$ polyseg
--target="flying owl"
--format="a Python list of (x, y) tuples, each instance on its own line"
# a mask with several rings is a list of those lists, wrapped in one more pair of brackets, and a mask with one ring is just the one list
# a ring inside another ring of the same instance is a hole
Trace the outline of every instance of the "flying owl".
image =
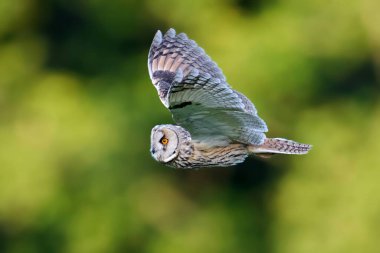
[(176, 34), (175, 29), (170, 29), (163, 35), (159, 30), (156, 34), (149, 51), (148, 60), (148, 68), (150, 77), (164, 106), (171, 111), (174, 121), (179, 125), (158, 125), (153, 128), (151, 134), (151, 147), (150, 152), (154, 159), (166, 165), (177, 168), (222, 167), (235, 165), (244, 161), (251, 154), (265, 157), (274, 154), (306, 154), (312, 146), (281, 138), (267, 138), (265, 134), (268, 130), (266, 123), (258, 116), (256, 108), (247, 97), (231, 88), (221, 70), (199, 46), (184, 33)]

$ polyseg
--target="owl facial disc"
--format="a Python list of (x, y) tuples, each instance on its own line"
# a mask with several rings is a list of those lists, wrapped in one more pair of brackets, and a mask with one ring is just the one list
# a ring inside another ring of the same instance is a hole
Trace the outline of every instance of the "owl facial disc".
[(179, 139), (175, 131), (169, 128), (165, 125), (160, 125), (152, 128), (151, 139), (151, 154), (155, 160), (163, 163), (167, 163), (171, 161), (177, 157), (179, 152), (178, 145)]

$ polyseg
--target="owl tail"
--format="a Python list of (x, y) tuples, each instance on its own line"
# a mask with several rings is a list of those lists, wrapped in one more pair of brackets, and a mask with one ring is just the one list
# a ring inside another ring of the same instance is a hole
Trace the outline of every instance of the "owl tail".
[(310, 150), (312, 146), (311, 145), (299, 143), (294, 141), (281, 138), (266, 138), (263, 144), (258, 146), (253, 145), (248, 148), (250, 153), (252, 153), (260, 157), (267, 158), (275, 154), (293, 154), (300, 155), (307, 154), (309, 150)]

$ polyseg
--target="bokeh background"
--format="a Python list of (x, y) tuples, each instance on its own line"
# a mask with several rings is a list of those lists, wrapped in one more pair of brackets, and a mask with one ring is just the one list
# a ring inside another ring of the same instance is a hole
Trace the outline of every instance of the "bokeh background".
[[(380, 24), (380, 1), (374, 0), (193, 0), (189, 1), (161, 0), (89, 0), (85, 1), (43, 0), (0, 0), (0, 252), (8, 253), (61, 252), (137, 252), (141, 253), (234, 252), (285, 253), (312, 252), (379, 252), (380, 222)], [(149, 156), (150, 129), (157, 124), (172, 122), (170, 114), (161, 104), (149, 79), (146, 63), (149, 46), (157, 29), (165, 31), (171, 27), (187, 34), (205, 49), (223, 70), (232, 86), (252, 99), (270, 128), (269, 136), (290, 138), (315, 145), (309, 156), (276, 156), (267, 160), (252, 158), (237, 167), (191, 171), (175, 170), (158, 164)]]

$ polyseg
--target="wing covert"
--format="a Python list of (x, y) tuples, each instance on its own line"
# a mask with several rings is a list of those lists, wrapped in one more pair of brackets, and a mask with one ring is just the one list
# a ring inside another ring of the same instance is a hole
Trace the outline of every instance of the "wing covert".
[(247, 101), (243, 101), (240, 94), (231, 89), (226, 83), (214, 78), (207, 74), (201, 74), (196, 70), (192, 70), (186, 77), (178, 83), (173, 83), (168, 95), (168, 102), (169, 108), (172, 113), (174, 121), (188, 130), (191, 134), (193, 139), (202, 140), (206, 139), (210, 142), (228, 142), (228, 143), (236, 141), (249, 144), (262, 144), (265, 138), (265, 134), (267, 127), (264, 121), (255, 114), (252, 108), (245, 107)]

